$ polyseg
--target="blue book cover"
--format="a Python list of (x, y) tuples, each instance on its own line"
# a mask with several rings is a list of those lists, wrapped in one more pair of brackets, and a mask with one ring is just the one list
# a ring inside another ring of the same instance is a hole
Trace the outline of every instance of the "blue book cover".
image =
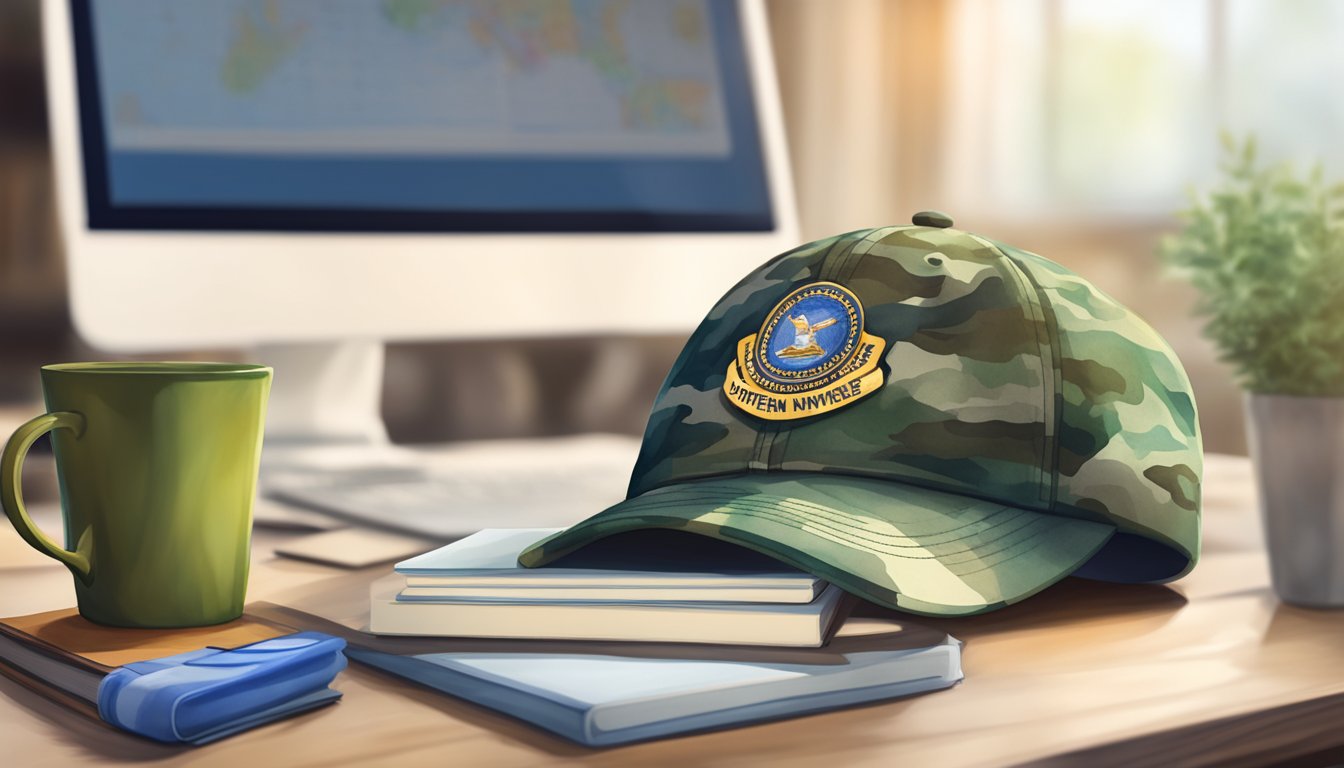
[(469, 650), (402, 654), (353, 645), (346, 652), (352, 659), (453, 696), (502, 712), (586, 746), (606, 746), (800, 715), (948, 688), (962, 679), (959, 640), (922, 628), (890, 635), (860, 638), (837, 638), (832, 647), (772, 655), (748, 649), (704, 649), (694, 653), (679, 652), (671, 645), (665, 658), (597, 647), (591, 652), (496, 652)]
[(169, 657), (127, 664), (111, 672), (101, 682), (96, 696), (99, 715), (109, 724), (161, 742), (202, 744), (333, 701), (341, 695), (327, 687), (346, 664), (343, 639), (316, 632), (298, 632), (229, 649), (210, 647)]

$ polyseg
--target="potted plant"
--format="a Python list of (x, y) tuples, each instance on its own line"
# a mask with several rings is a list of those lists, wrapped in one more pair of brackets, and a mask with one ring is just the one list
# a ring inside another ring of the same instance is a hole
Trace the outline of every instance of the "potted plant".
[(1239, 143), (1225, 136), (1220, 182), (1182, 213), (1183, 230), (1162, 242), (1163, 259), (1188, 276), (1201, 295), (1196, 311), (1207, 317), (1205, 332), (1235, 371), (1245, 391), (1249, 442), (1256, 469), (1275, 591), (1287, 602), (1311, 606), (1344, 606), (1344, 185), (1327, 186), (1319, 167), (1303, 179), (1287, 166), (1265, 166), (1258, 161), (1254, 139)]

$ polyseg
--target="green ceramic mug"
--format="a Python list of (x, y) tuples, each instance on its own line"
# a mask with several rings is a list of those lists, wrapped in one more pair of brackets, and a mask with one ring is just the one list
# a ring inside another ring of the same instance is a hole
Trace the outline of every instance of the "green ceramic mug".
[[(66, 565), (74, 574), (79, 613), (95, 622), (126, 627), (181, 627), (224, 623), (241, 615), (249, 566), (251, 518), (272, 369), (253, 364), (153, 362), (149, 363), (84, 363), (48, 365), (40, 373), (48, 412), (29, 421), (12, 434), (0, 458), (0, 502), (17, 531), (31, 546)], [(22, 502), (21, 465), (34, 440), (50, 431), (62, 498), (67, 551), (35, 527)]]

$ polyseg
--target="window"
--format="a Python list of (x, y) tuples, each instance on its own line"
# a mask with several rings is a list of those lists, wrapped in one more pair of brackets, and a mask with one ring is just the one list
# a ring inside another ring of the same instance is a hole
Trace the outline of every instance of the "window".
[(1219, 130), (1258, 136), (1267, 157), (1311, 164), (1323, 161), (1336, 176), (1344, 175), (1344, 85), (1344, 4), (1321, 0), (1007, 0), (957, 0), (950, 27), (949, 62), (953, 91), (949, 98), (947, 179), (957, 197), (973, 208), (1018, 216), (1045, 213), (1120, 217), (1161, 215), (1183, 206), (1190, 185), (1207, 181), (1217, 168)]

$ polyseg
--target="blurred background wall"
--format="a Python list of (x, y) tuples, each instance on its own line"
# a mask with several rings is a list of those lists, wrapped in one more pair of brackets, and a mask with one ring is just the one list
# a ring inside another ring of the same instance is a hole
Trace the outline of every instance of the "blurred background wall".
[[(1159, 267), (1155, 249), (1192, 190), (1214, 178), (1218, 130), (1257, 135), (1270, 158), (1323, 164), (1332, 178), (1344, 174), (1344, 88), (1344, 3), (1315, 0), (772, 0), (768, 4), (788, 128), (804, 240), (867, 226), (906, 222), (914, 210), (945, 210), (963, 227), (1043, 254), (1082, 274), (1148, 320), (1176, 349), (1193, 379), (1209, 451), (1244, 452), (1240, 394), (1192, 318), (1193, 292)], [(638, 432), (664, 373), (681, 347), (681, 337), (402, 344), (390, 347), (384, 410), (394, 439), (416, 441), (604, 430)], [(69, 325), (52, 199), (37, 0), (5, 0), (0, 5), (0, 402), (37, 402), (36, 364), (107, 356), (82, 344)], [(183, 350), (172, 357), (237, 356), (239, 350)]]

